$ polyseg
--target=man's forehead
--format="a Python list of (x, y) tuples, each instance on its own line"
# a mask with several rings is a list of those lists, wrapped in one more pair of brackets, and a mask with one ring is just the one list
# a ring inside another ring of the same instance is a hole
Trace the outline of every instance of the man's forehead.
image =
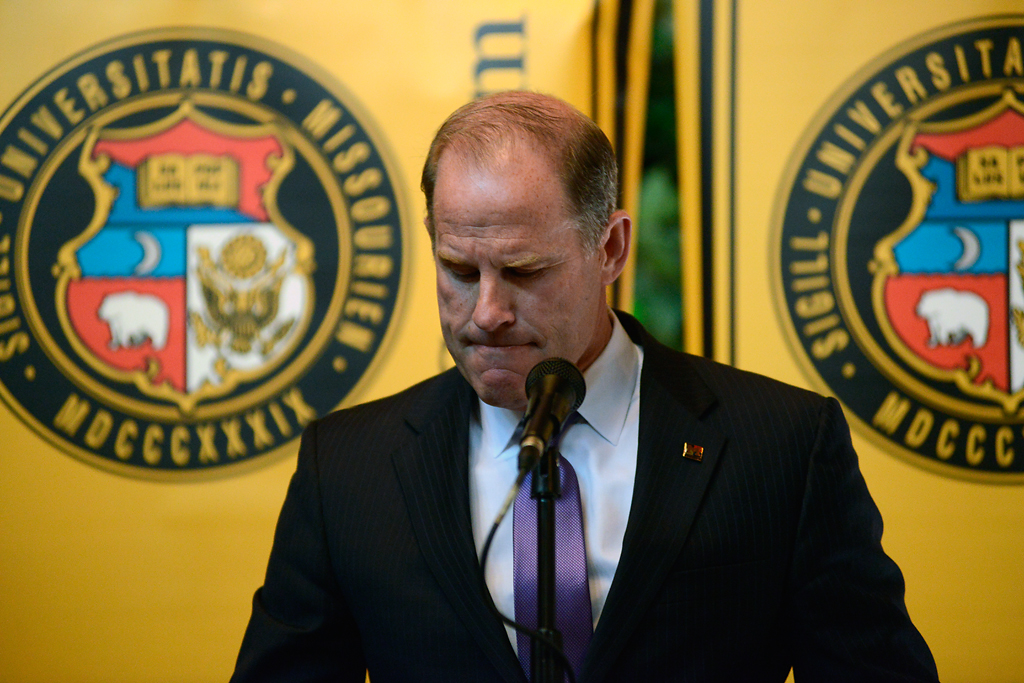
[(493, 250), (465, 250), (459, 243), (449, 244), (439, 240), (436, 250), (437, 257), (440, 261), (457, 266), (477, 266), (482, 259), (497, 267), (513, 269), (547, 265), (562, 258), (559, 253), (541, 253), (534, 251), (524, 251), (516, 253), (504, 253)]
[(479, 227), (453, 226), (442, 223), (437, 228), (436, 250), (449, 259), (466, 258), (484, 253), (508, 263), (526, 264), (539, 262), (576, 245), (576, 229), (570, 224), (552, 226), (542, 232), (520, 226), (483, 226)]

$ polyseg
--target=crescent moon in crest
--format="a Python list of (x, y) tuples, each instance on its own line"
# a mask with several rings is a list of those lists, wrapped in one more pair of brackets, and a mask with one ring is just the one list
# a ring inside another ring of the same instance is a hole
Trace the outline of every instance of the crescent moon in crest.
[(963, 226), (953, 227), (953, 231), (961, 241), (963, 249), (961, 255), (953, 265), (953, 271), (964, 271), (973, 267), (980, 257), (981, 247), (979, 238), (974, 232)]
[(136, 266), (133, 273), (138, 276), (142, 276), (147, 275), (155, 269), (161, 260), (162, 252), (160, 243), (152, 233), (144, 231), (136, 231), (133, 236), (143, 250), (143, 258)]

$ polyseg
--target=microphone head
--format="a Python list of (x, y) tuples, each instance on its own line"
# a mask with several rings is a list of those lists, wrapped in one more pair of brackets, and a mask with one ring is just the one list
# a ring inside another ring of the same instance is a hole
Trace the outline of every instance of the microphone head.
[(554, 375), (562, 379), (572, 391), (574, 397), (567, 414), (571, 414), (582, 404), (586, 393), (585, 382), (581, 372), (572, 362), (560, 357), (553, 357), (540, 362), (528, 374), (525, 385), (527, 396), (531, 396), (533, 387), (545, 377), (550, 375)]

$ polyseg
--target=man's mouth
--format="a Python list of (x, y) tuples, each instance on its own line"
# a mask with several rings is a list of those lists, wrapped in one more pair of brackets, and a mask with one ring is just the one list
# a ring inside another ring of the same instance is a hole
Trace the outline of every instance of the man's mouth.
[(466, 349), (484, 363), (505, 365), (512, 359), (534, 351), (536, 347), (528, 343), (515, 344), (504, 342), (491, 342), (487, 343), (469, 343)]

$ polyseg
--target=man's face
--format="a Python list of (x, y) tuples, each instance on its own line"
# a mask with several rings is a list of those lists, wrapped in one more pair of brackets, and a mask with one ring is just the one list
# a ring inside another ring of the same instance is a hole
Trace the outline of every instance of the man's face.
[(483, 401), (492, 405), (517, 410), (526, 409), (525, 378), (539, 361), (559, 355), (585, 368), (598, 356), (610, 337), (611, 325), (603, 289), (618, 273), (609, 263), (603, 246), (590, 255), (584, 249), (551, 161), (526, 143), (503, 146), (484, 161), (476, 161), (454, 149), (445, 150), (439, 161), (434, 194), (435, 252), (438, 303), (443, 336), (457, 366)]

